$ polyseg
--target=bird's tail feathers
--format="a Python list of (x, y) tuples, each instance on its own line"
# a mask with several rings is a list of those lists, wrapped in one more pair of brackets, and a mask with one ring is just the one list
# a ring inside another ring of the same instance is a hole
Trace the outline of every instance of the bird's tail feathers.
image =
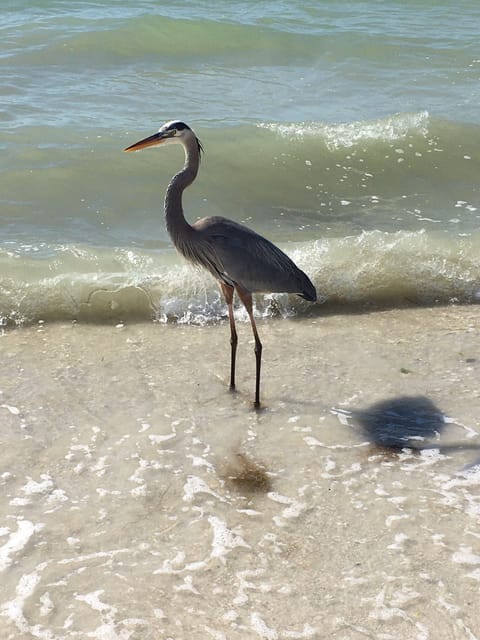
[(298, 295), (309, 302), (317, 302), (317, 297), (316, 290), (314, 286), (307, 276), (305, 279), (303, 291), (300, 293)]

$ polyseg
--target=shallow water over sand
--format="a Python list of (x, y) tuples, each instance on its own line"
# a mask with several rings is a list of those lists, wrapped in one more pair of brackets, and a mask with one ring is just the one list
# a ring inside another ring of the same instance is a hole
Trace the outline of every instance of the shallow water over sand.
[(228, 326), (168, 326), (151, 323), (116, 327), (56, 324), (12, 331), (1, 338), (0, 409), (3, 448), (0, 454), (0, 619), (2, 638), (95, 639), (196, 638), (417, 638), (480, 638), (478, 595), (480, 576), (480, 464), (477, 308), (451, 307), (259, 323), (264, 346), (263, 411), (252, 410), (254, 358), (248, 325), (240, 325), (238, 393), (228, 393)]

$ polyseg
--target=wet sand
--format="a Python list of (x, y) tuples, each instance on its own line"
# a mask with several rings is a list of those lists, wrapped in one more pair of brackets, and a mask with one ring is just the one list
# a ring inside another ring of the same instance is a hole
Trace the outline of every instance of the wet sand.
[(446, 639), (480, 638), (480, 425), (478, 308), (454, 306), (260, 322), (259, 327), (264, 346), (261, 412), (253, 410), (254, 372), (253, 342), (248, 324), (239, 323), (238, 392), (228, 392), (229, 340), (227, 324), (206, 327), (141, 324), (112, 327), (83, 324), (50, 324), (10, 331), (1, 337), (0, 404), (2, 447), (0, 455), (0, 638), (132, 640), (166, 638), (222, 638)]

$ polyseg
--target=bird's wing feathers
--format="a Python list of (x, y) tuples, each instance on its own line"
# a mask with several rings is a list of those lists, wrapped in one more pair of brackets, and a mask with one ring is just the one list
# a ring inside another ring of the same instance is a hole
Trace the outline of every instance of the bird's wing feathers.
[(209, 262), (215, 264), (215, 270), (220, 273), (225, 281), (231, 284), (240, 286), (250, 292), (286, 292), (303, 294), (305, 287), (305, 280), (309, 280), (285, 253), (268, 240), (250, 229), (233, 221), (223, 218), (207, 218), (196, 223), (195, 228), (199, 233), (204, 247), (208, 245)]

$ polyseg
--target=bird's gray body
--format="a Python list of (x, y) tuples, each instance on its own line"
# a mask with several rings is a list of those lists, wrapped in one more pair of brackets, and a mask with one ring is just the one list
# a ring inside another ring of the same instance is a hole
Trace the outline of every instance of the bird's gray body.
[[(252, 293), (261, 292), (278, 292), (295, 293), (310, 301), (315, 300), (316, 294), (313, 286), (308, 278), (287, 255), (267, 239), (241, 224), (222, 217), (208, 217), (198, 221), (192, 226), (197, 242), (184, 244), (181, 240), (177, 248), (187, 259), (208, 269), (214, 277), (234, 287), (241, 286), (244, 290)], [(195, 249), (200, 246), (200, 251)]]
[(246, 307), (250, 319), (255, 340), (256, 376), (255, 407), (260, 406), (259, 394), (262, 345), (259, 338), (252, 309), (252, 292), (279, 292), (294, 293), (312, 302), (316, 301), (316, 290), (307, 275), (282, 251), (267, 239), (245, 226), (223, 217), (206, 217), (190, 225), (184, 217), (182, 202), (183, 191), (194, 181), (199, 169), (202, 147), (194, 132), (181, 121), (171, 121), (162, 126), (159, 132), (128, 147), (126, 152), (160, 144), (181, 143), (185, 152), (185, 165), (172, 179), (167, 188), (165, 196), (165, 216), (167, 229), (177, 250), (189, 261), (208, 270), (219, 282), (227, 303), (231, 330), (231, 367), (230, 388), (235, 388), (235, 365), (237, 338), (233, 308), (233, 294), (235, 290)]

